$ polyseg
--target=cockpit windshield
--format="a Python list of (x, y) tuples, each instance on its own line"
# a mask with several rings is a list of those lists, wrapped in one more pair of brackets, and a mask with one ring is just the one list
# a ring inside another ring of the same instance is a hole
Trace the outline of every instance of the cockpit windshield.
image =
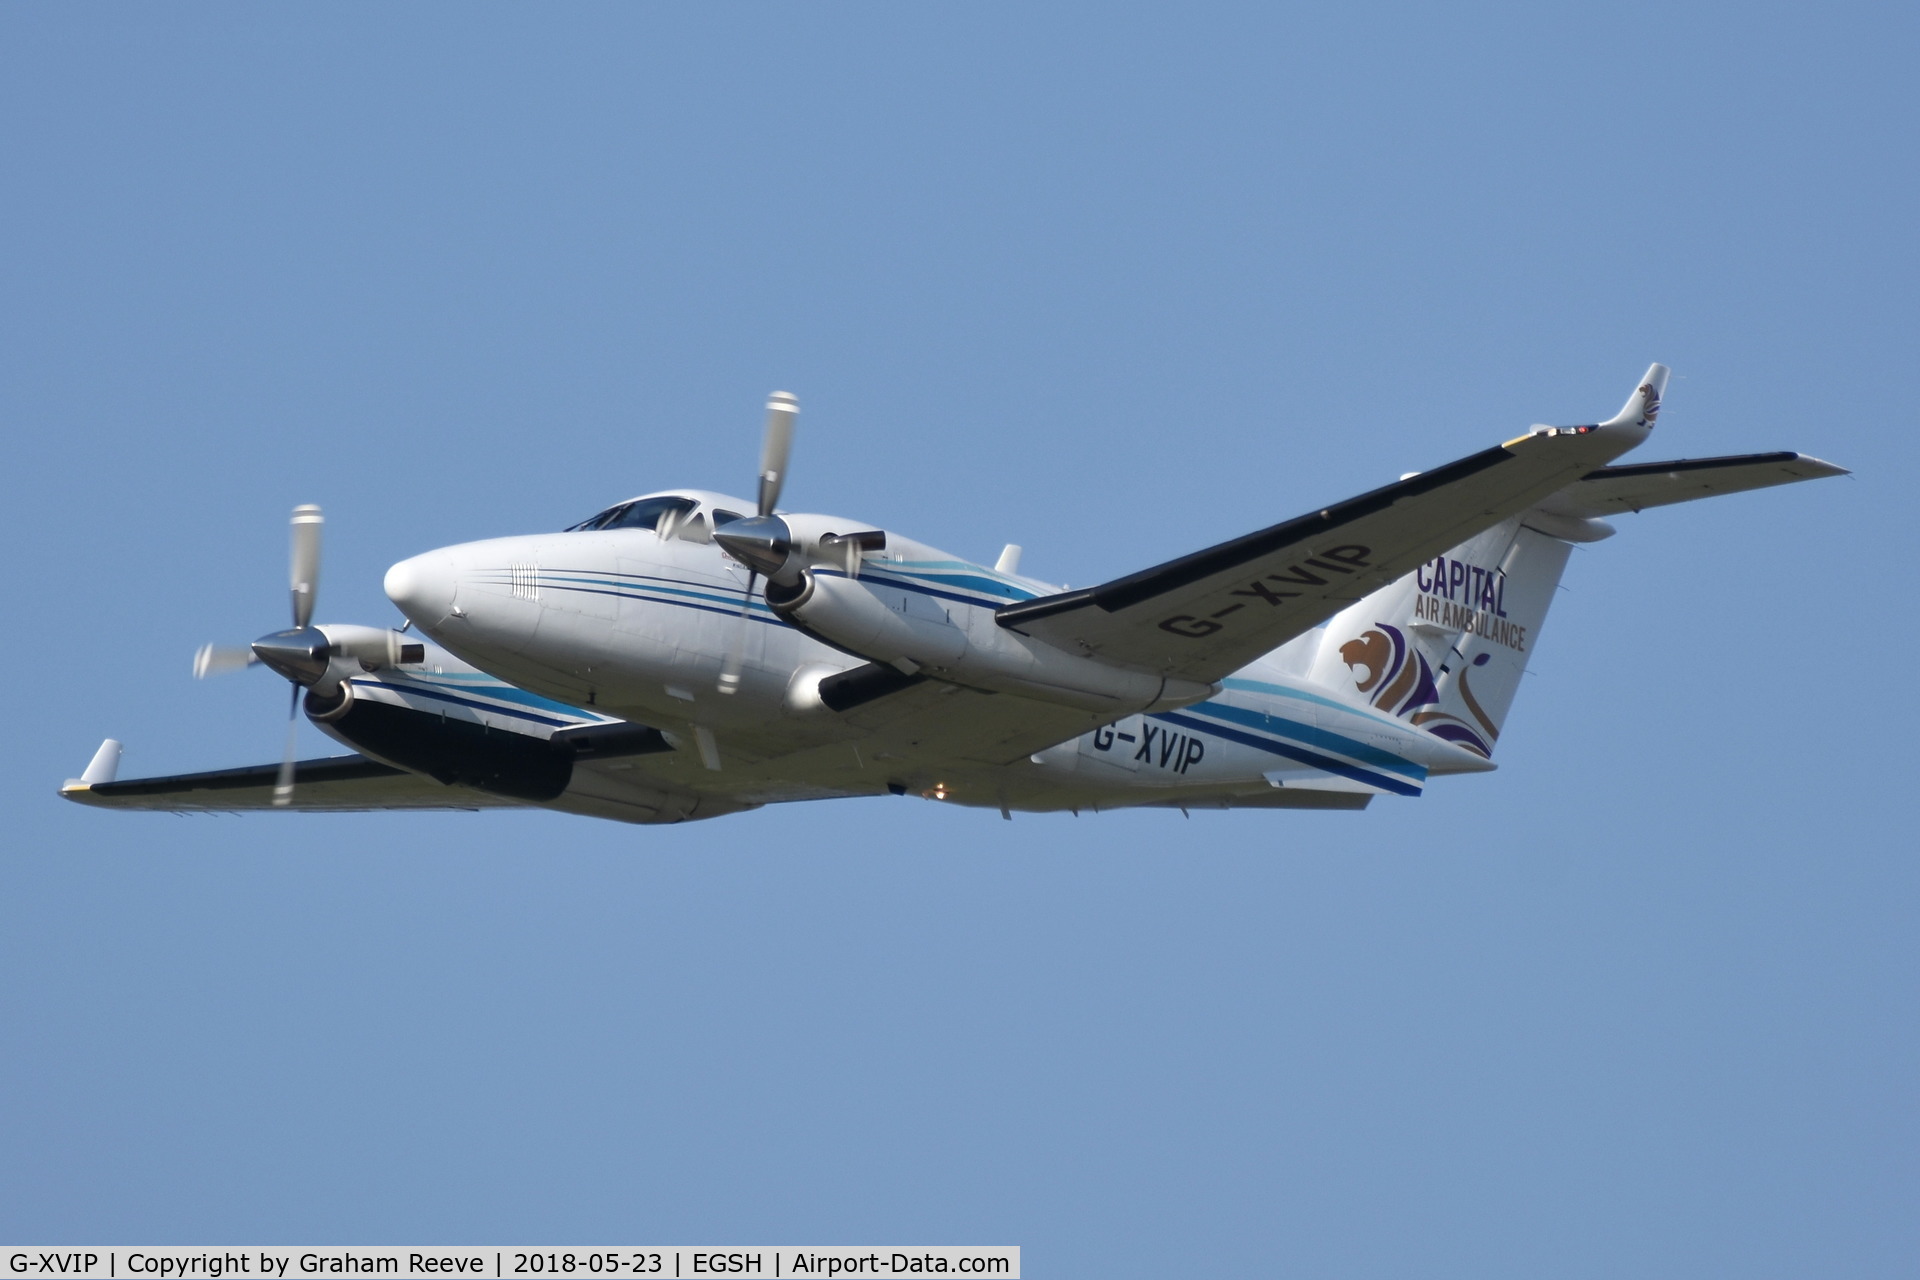
[(691, 498), (669, 496), (638, 499), (617, 505), (569, 528), (565, 531), (594, 531), (620, 528), (657, 529), (662, 517), (670, 513), (681, 516), (693, 510), (696, 504)]

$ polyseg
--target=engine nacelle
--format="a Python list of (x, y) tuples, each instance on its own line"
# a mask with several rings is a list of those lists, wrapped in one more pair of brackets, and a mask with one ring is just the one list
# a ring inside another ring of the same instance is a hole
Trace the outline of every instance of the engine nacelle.
[(446, 715), (374, 693), (357, 694), (355, 684), (347, 680), (331, 692), (309, 691), (304, 704), (309, 717), (328, 735), (374, 759), (430, 777), (442, 783), (571, 812), (631, 822), (674, 822), (735, 811), (754, 805), (654, 786), (639, 773), (610, 773), (589, 767), (594, 759), (645, 756), (671, 750), (665, 736), (652, 728), (620, 722), (578, 725), (545, 735), (504, 729), (468, 715)]
[(354, 624), (325, 624), (316, 628), (326, 637), (333, 656), (353, 659), (363, 671), (373, 671), (381, 668), (425, 661), (424, 644), (410, 639), (400, 632), (385, 628), (377, 628)]
[(329, 624), (291, 629), (262, 637), (251, 645), (254, 656), (271, 669), (299, 685), (331, 698), (342, 682), (357, 674), (424, 660), (424, 645), (391, 630), (350, 624)]
[(1218, 691), (1216, 686), (1119, 667), (1073, 654), (997, 626), (988, 610), (969, 610), (964, 616), (968, 627), (895, 609), (861, 581), (808, 569), (792, 587), (769, 584), (767, 602), (785, 618), (840, 648), (908, 672), (922, 671), (961, 684), (1112, 714), (1170, 709), (1201, 701)]
[(929, 667), (944, 669), (960, 661), (969, 647), (966, 633), (948, 621), (914, 616), (893, 608), (858, 581), (806, 570), (792, 587), (770, 582), (765, 598), (776, 612), (842, 648), (874, 660), (912, 668)]

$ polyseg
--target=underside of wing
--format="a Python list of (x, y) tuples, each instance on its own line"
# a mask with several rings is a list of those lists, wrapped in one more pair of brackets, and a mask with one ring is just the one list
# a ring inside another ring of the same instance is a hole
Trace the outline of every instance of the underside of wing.
[(842, 723), (860, 736), (810, 747), (711, 776), (710, 785), (761, 798), (763, 789), (796, 779), (812, 780), (841, 794), (882, 793), (891, 789), (924, 790), (951, 776), (956, 769), (1001, 767), (1088, 731), (1112, 718), (1110, 713), (1080, 709), (928, 679), (888, 680), (881, 665), (851, 671), (846, 690), (872, 685), (861, 701), (835, 708)]
[(1604, 467), (1591, 472), (1541, 504), (1551, 514), (1590, 518), (1622, 514), (1706, 497), (1771, 487), (1805, 480), (1848, 474), (1846, 469), (1797, 452), (1776, 452)]
[(280, 765), (272, 764), (167, 776), (102, 782), (73, 781), (61, 789), (63, 798), (102, 808), (184, 812), (224, 812), (285, 809), (296, 811), (467, 810), (520, 806), (523, 802), (449, 785), (355, 754), (297, 762), (291, 803), (278, 807), (272, 801)]
[(1112, 718), (1111, 713), (1058, 705), (1005, 693), (994, 693), (928, 680), (847, 713), (846, 719), (866, 731), (872, 750), (884, 751), (904, 761), (948, 761), (998, 766), (1023, 759), (1036, 752), (1090, 730)]
[(1204, 682), (1218, 680), (1449, 548), (1538, 502), (1643, 441), (1657, 412), (1666, 370), (1656, 365), (1616, 419), (1594, 426), (1544, 429), (1303, 516), (1095, 587), (1004, 606), (996, 615), (1001, 625), (1057, 647), (1117, 665)]

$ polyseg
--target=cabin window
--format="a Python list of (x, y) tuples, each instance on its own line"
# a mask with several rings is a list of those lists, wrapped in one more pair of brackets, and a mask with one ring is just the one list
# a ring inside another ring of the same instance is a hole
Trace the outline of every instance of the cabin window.
[(566, 531), (585, 531), (632, 528), (655, 530), (663, 516), (670, 512), (685, 514), (697, 505), (691, 499), (667, 496), (641, 499), (617, 505), (571, 527)]
[(712, 521), (715, 529), (745, 518), (737, 512), (717, 509), (712, 512)]

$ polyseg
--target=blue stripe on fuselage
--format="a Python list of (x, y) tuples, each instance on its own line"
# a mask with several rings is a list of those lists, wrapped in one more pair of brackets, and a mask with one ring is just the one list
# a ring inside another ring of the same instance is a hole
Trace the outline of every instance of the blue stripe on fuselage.
[(1263, 712), (1207, 701), (1185, 709), (1214, 716), (1323, 749), (1337, 752), (1368, 764), (1423, 780), (1427, 770), (1401, 756), (1370, 744), (1327, 730)]
[[(647, 590), (663, 590), (655, 588), (638, 588), (626, 590), (582, 587), (543, 583), (543, 590), (552, 585), (555, 590), (586, 594), (594, 594), (649, 603), (655, 603), (735, 617), (739, 616), (741, 609), (737, 602), (723, 605), (694, 603), (689, 600), (666, 598), (641, 593)], [(776, 617), (750, 612), (748, 616), (753, 621), (776, 626), (790, 625)], [(765, 610), (764, 605), (755, 605), (754, 608)]]
[[(983, 576), (978, 566), (956, 561), (940, 562), (897, 561), (862, 565), (861, 574), (895, 585), (912, 589), (921, 583), (946, 585), (979, 592), (994, 597), (1001, 602), (1009, 600), (1027, 600), (1037, 598), (1034, 592), (997, 579)], [(966, 597), (957, 597), (979, 605), (985, 602)], [(948, 568), (957, 569), (961, 572), (938, 572)], [(910, 565), (930, 572), (916, 572)]]
[[(859, 575), (863, 578), (895, 588), (984, 608), (992, 608), (1011, 600), (1022, 600), (1036, 598), (1030, 591), (973, 575), (907, 575), (896, 565), (891, 564), (884, 568), (876, 565), (864, 565)], [(938, 588), (932, 583), (942, 583), (991, 595), (993, 599), (984, 599)], [(843, 572), (816, 568), (813, 572), (845, 577)]]
[(1337, 759), (1230, 727), (1201, 720), (1178, 713), (1157, 713), (1153, 719), (1235, 742), (1301, 763), (1324, 772), (1356, 781), (1396, 794), (1418, 797), (1422, 789), (1419, 785), (1370, 771)]
[(1242, 677), (1229, 677), (1220, 683), (1227, 689), (1286, 697), (1324, 706), (1398, 730), (1403, 727), (1400, 722), (1356, 705), (1291, 687)]

